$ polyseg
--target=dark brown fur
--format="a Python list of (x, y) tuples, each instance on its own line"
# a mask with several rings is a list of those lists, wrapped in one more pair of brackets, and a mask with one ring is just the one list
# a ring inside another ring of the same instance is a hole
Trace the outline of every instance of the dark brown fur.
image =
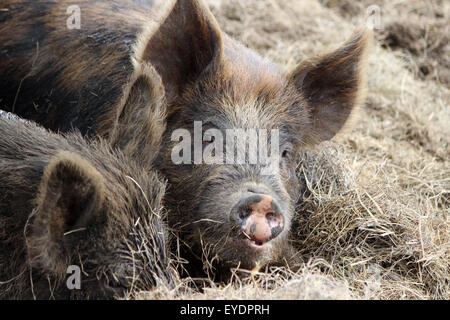
[[(167, 126), (164, 132), (161, 153), (156, 163), (169, 181), (167, 200), (171, 210), (169, 221), (172, 226), (178, 228), (193, 270), (224, 270), (236, 265), (246, 269), (291, 254), (287, 241), (294, 205), (299, 197), (299, 185), (294, 173), (295, 161), (298, 152), (307, 145), (330, 139), (347, 123), (355, 108), (364, 101), (366, 53), (370, 36), (367, 32), (356, 33), (351, 40), (335, 51), (305, 61), (289, 74), (285, 74), (276, 66), (232, 39), (222, 32), (206, 5), (200, 0), (179, 0), (154, 19), (148, 10), (138, 7), (131, 1), (112, 1), (105, 5), (87, 1), (84, 20), (88, 22), (80, 32), (69, 33), (64, 26), (48, 29), (41, 28), (40, 20), (50, 20), (55, 27), (55, 12), (62, 9), (50, 9), (50, 15), (40, 15), (34, 25), (41, 39), (40, 46), (46, 53), (31, 66), (34, 46), (30, 46), (31, 33), (21, 32), (2, 52), (5, 63), (0, 66), (0, 76), (9, 79), (1, 94), (5, 97), (3, 107), (10, 111), (13, 94), (29, 70), (34, 70), (24, 81), (29, 81), (29, 89), (21, 92), (15, 106), (20, 114), (36, 120), (50, 128), (66, 130), (74, 125), (84, 133), (94, 132), (110, 137), (111, 141), (143, 163), (147, 161), (146, 153), (140, 151), (147, 144), (149, 121), (145, 105), (138, 103), (124, 104), (130, 92), (128, 82), (132, 73), (148, 63), (148, 76), (159, 93), (151, 97), (168, 104)], [(246, 165), (173, 165), (170, 156), (174, 144), (170, 138), (175, 129), (184, 128), (192, 131), (194, 121), (201, 121), (209, 127), (223, 131), (228, 128), (280, 129), (280, 175), (271, 178), (261, 177), (260, 166)], [(241, 244), (239, 231), (230, 221), (230, 212), (243, 183), (251, 181), (264, 184), (274, 198), (281, 203), (287, 228), (277, 238), (271, 241), (271, 249), (258, 257)], [(29, 105), (34, 98), (48, 98), (51, 91), (57, 106), (63, 99), (78, 100), (77, 107), (68, 110), (63, 107), (40, 114)], [(13, 16), (0, 26), (0, 40), (11, 41), (12, 27), (28, 16)], [(113, 128), (129, 128), (119, 136)], [(43, 81), (41, 75), (52, 75), (51, 81)], [(58, 61), (56, 67), (44, 61)], [(32, 7), (26, 11), (29, 15), (36, 9)], [(26, 55), (19, 51), (26, 47)], [(17, 50), (19, 57), (11, 57)], [(90, 42), (91, 36), (99, 42)], [(201, 262), (200, 267), (195, 265), (195, 261)], [(93, 46), (83, 46), (84, 41)]]
[[(130, 54), (142, 27), (153, 20), (146, 6), (137, 5), (132, 1), (43, 1), (2, 1), (0, 15), (0, 73), (2, 80), (0, 90), (1, 108), (7, 111), (12, 111), (28, 119), (33, 119), (49, 129), (67, 131), (76, 127), (84, 134), (89, 133), (93, 134), (97, 131), (98, 117), (116, 106), (122, 96), (122, 90), (133, 73), (133, 67)], [(65, 12), (70, 5), (79, 5), (81, 12), (81, 29), (68, 29), (65, 22), (70, 16)], [(107, 16), (106, 12), (115, 13)]]
[[(89, 143), (76, 132), (63, 136), (51, 133), (33, 124), (4, 118), (0, 115), (0, 210), (0, 298), (24, 298), (28, 299), (107, 298), (136, 290), (149, 290), (156, 286), (174, 287), (176, 279), (168, 252), (168, 233), (165, 223), (165, 211), (161, 205), (166, 183), (148, 166), (145, 170), (120, 152), (115, 151), (102, 140), (94, 140)], [(80, 290), (68, 290), (65, 282), (68, 265), (77, 265), (82, 269)]]

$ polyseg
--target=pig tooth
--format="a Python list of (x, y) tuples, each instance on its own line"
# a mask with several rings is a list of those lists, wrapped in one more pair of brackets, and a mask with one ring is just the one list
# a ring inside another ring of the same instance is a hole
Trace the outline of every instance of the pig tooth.
[(244, 230), (243, 233), (250, 241), (251, 239), (251, 238)]

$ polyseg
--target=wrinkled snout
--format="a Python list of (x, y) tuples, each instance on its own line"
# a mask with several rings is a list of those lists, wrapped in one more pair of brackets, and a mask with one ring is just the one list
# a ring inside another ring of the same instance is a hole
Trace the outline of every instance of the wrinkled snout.
[(284, 225), (284, 219), (277, 203), (272, 197), (266, 194), (248, 194), (242, 197), (238, 203), (233, 209), (232, 213), (235, 219), (240, 225), (245, 236), (259, 246), (275, 238), (283, 231)]

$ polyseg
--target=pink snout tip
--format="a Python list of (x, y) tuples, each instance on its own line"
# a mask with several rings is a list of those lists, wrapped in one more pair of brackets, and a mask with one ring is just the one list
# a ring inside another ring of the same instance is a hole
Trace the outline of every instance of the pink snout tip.
[(271, 240), (279, 235), (283, 229), (284, 225), (283, 217), (279, 214), (271, 212), (266, 213), (256, 212), (252, 212), (247, 219), (244, 227), (244, 231), (246, 235), (258, 245), (261, 245)]

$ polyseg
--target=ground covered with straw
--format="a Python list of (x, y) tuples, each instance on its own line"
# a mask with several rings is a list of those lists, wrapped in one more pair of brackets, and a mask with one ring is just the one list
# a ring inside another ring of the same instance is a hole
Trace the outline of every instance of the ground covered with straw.
[(187, 290), (181, 295), (159, 291), (142, 293), (141, 298), (238, 299), (449, 299), (450, 259), (449, 225), (450, 191), (450, 119), (449, 104), (450, 62), (449, 33), (450, 3), (443, 1), (410, 1), (364, 0), (360, 1), (308, 0), (245, 0), (207, 0), (223, 30), (270, 59), (286, 67), (287, 71), (305, 58), (335, 48), (349, 37), (356, 28), (364, 24), (367, 7), (375, 4), (380, 10), (380, 24), (375, 31), (375, 43), (369, 57), (367, 102), (358, 112), (358, 119), (352, 129), (311, 150), (306, 150), (299, 160), (297, 172), (307, 187), (299, 204), (291, 239), (303, 264), (298, 272), (277, 268), (246, 276), (236, 275), (229, 284), (210, 283), (203, 291)]

